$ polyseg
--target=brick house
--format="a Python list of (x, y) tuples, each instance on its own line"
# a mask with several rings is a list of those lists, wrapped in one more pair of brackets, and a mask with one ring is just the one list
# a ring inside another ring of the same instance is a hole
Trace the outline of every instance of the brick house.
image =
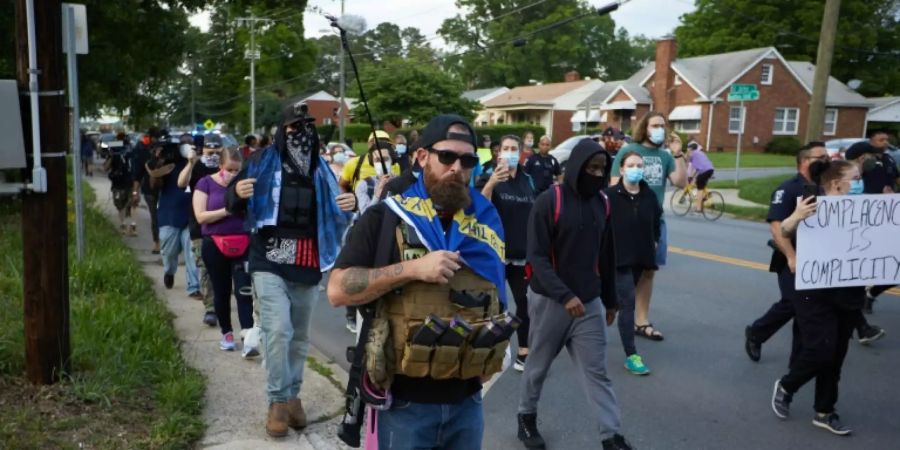
[(350, 110), (348, 99), (345, 98), (345, 107), (341, 111), (340, 104), (340, 99), (324, 91), (319, 91), (310, 95), (299, 96), (291, 101), (295, 102), (300, 101), (305, 101), (309, 108), (309, 114), (316, 119), (315, 125), (337, 125), (339, 121), (339, 114), (343, 114), (345, 118), (345, 123), (351, 123), (352, 116)]
[[(806, 62), (788, 61), (773, 47), (761, 48), (688, 58), (677, 58), (677, 44), (673, 37), (657, 41), (655, 61), (648, 64), (627, 80), (609, 82), (579, 105), (589, 119), (592, 115), (604, 120), (584, 122), (588, 125), (615, 126), (626, 130), (650, 110), (663, 112), (675, 128), (695, 138), (707, 149), (735, 149), (742, 120), (740, 104), (727, 102), (727, 96), (732, 84), (755, 84), (760, 92), (760, 100), (744, 103), (742, 149), (761, 151), (774, 136), (791, 136), (802, 142), (805, 138), (814, 69), (814, 65)], [(836, 79), (830, 77), (826, 99), (825, 127), (821, 140), (863, 136), (869, 101)]]
[(558, 143), (574, 135), (571, 119), (578, 109), (578, 105), (604, 85), (602, 81), (597, 80), (581, 79), (578, 73), (573, 71), (566, 74), (565, 82), (516, 87), (485, 102), (484, 109), (479, 115), (479, 125), (494, 125), (498, 124), (527, 123), (543, 126), (554, 143)]

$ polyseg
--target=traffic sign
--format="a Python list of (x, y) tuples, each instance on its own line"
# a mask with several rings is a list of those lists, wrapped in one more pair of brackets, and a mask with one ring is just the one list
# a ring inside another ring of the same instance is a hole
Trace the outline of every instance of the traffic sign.
[(213, 130), (216, 124), (211, 119), (207, 119), (203, 124), (204, 128), (208, 130)]
[(759, 100), (760, 94), (755, 84), (733, 84), (727, 98), (728, 102), (739, 101), (754, 101)]

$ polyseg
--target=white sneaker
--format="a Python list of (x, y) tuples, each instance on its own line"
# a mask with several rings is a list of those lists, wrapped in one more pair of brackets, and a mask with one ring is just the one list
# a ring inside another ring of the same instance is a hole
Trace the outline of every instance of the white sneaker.
[(242, 339), (242, 357), (247, 359), (255, 357), (259, 355), (259, 328), (254, 327), (249, 329), (242, 329), (240, 334)]

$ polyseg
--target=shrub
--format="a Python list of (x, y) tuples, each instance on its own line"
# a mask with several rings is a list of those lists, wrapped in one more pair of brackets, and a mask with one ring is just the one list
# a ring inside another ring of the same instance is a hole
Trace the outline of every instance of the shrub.
[(766, 153), (793, 155), (797, 154), (802, 145), (796, 138), (789, 136), (775, 136), (766, 144), (765, 149)]

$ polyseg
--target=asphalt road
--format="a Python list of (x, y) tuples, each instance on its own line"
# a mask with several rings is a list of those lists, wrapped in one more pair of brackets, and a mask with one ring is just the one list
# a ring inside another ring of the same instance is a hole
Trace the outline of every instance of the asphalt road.
[[(811, 425), (813, 384), (808, 384), (795, 396), (792, 418), (783, 422), (774, 416), (769, 403), (774, 380), (785, 373), (790, 343), (790, 330), (785, 328), (764, 346), (762, 362), (752, 363), (743, 352), (743, 327), (763, 313), (778, 296), (774, 275), (763, 270), (771, 253), (765, 245), (768, 235), (767, 225), (726, 219), (710, 223), (700, 217), (668, 218), (670, 247), (668, 265), (658, 274), (650, 318), (667, 337), (663, 343), (637, 339), (638, 350), (653, 373), (645, 378), (628, 374), (622, 366), (624, 357), (616, 327), (609, 330), (608, 363), (622, 412), (623, 432), (637, 449), (790, 449), (803, 447), (823, 449), (898, 448), (900, 436), (900, 397), (895, 376), (900, 369), (900, 297), (884, 295), (870, 321), (888, 330), (886, 337), (867, 348), (852, 341), (843, 373), (838, 409), (845, 423), (856, 430), (852, 437), (837, 437)], [(569, 356), (562, 352), (552, 368), (539, 407), (539, 427), (552, 450), (599, 448), (599, 436)], [(516, 408), (518, 403), (520, 374), (510, 369), (501, 375), (485, 397), (486, 430), (484, 444), (485, 449), (523, 448), (516, 438)], [(313, 322), (313, 344), (346, 367), (343, 358), (344, 348), (352, 343), (352, 335), (344, 328), (343, 311), (331, 308), (323, 296)], [(684, 249), (703, 253), (687, 256)]]

